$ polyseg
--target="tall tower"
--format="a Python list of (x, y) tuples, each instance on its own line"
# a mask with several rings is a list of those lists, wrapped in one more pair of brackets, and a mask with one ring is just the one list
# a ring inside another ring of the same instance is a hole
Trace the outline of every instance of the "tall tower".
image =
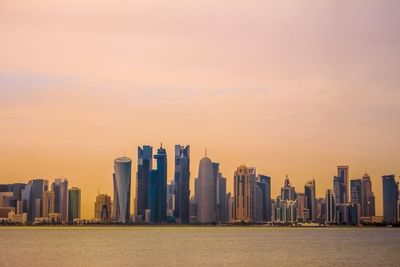
[[(272, 212), (271, 191), (271, 178), (268, 176), (262, 175), (258, 175), (258, 177), (257, 186), (261, 189), (263, 197), (262, 198), (262, 204), (261, 204), (263, 210), (262, 213), (262, 221), (271, 221)], [(257, 206), (261, 205), (260, 204), (261, 203), (257, 202)]]
[(254, 176), (251, 168), (248, 168), (244, 165), (238, 167), (234, 174), (234, 189), (235, 211), (235, 219), (238, 221), (250, 222), (253, 220), (252, 213), (252, 201), (254, 197), (253, 193), (256, 188), (254, 186), (255, 181), (251, 181), (256, 178)]
[(325, 200), (326, 206), (326, 218), (325, 220), (327, 224), (331, 224), (336, 222), (336, 209), (335, 196), (332, 190), (330, 189), (329, 188), (326, 192)]
[(55, 179), (53, 183), (52, 184), (52, 191), (54, 192), (55, 196), (55, 201), (54, 212), (56, 213), (60, 213), (61, 215), (61, 221), (63, 222), (67, 222), (68, 220), (68, 181), (69, 180), (61, 178), (63, 179)]
[(51, 191), (45, 191), (44, 193), (43, 191), (42, 208), (42, 217), (44, 217), (48, 218), (50, 213), (54, 213), (55, 194)]
[(372, 191), (372, 186), (370, 177), (368, 174), (364, 174), (361, 180), (362, 191), (361, 210), (361, 216), (366, 217), (370, 217), (375, 216), (375, 197), (373, 192)]
[(216, 192), (214, 181), (214, 177), (213, 166), (211, 160), (207, 157), (205, 157), (200, 160), (199, 166), (198, 183), (199, 192), (198, 196), (198, 219), (197, 217), (199, 223), (211, 223), (215, 222), (216, 218), (216, 196), (215, 192)]
[(340, 203), (348, 203), (349, 201), (349, 167), (347, 166), (339, 166), (337, 167), (338, 173), (337, 175), (340, 179), (341, 188), (340, 192), (341, 194), (339, 198), (340, 199)]
[(383, 211), (384, 221), (388, 223), (396, 223), (398, 218), (397, 213), (397, 205), (399, 193), (398, 184), (399, 183), (395, 181), (395, 175), (384, 175), (386, 176), (382, 176), (383, 196)]
[(76, 219), (80, 219), (81, 217), (81, 191), (80, 189), (76, 187), (72, 187), (72, 188), (68, 190), (68, 219), (69, 223), (71, 223)]
[(126, 157), (121, 157), (114, 160), (114, 172), (113, 176), (114, 180), (114, 202), (116, 202), (115, 207), (115, 218), (117, 223), (130, 223), (130, 209), (131, 187), (131, 166), (132, 162), (130, 158)]
[(142, 147), (144, 148), (138, 147), (137, 177), (136, 192), (136, 216), (140, 216), (143, 222), (145, 219), (145, 214), (147, 208), (148, 210), (150, 206), (149, 204), (150, 194), (149, 196), (150, 190), (150, 178), (152, 167), (153, 148), (146, 145)]
[(161, 146), (154, 157), (157, 162), (157, 169), (151, 171), (150, 182), (150, 223), (157, 224), (166, 221), (167, 203), (166, 204), (167, 198), (167, 157), (166, 150)]
[(189, 188), (190, 182), (190, 146), (185, 147), (180, 145), (175, 145), (175, 165), (174, 184), (175, 206), (174, 215), (180, 223), (185, 224), (189, 224), (189, 200), (190, 192)]
[(315, 181), (314, 179), (306, 182), (304, 191), (305, 193), (305, 208), (309, 211), (307, 220), (310, 221), (315, 221), (316, 219), (316, 192)]
[(34, 179), (30, 181), (25, 187), (24, 192), (22, 197), (23, 201), (23, 211), (27, 213), (27, 218), (28, 222), (33, 222), (36, 217), (41, 217), (42, 208), (42, 200), (43, 192), (48, 191), (49, 187), (48, 186), (48, 180), (40, 179)]

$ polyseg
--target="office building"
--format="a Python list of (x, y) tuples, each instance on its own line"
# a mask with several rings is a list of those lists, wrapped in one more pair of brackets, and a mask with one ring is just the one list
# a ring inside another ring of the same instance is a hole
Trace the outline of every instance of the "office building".
[(334, 192), (330, 189), (329, 188), (326, 192), (325, 199), (326, 210), (325, 221), (327, 224), (334, 224), (336, 221), (336, 200)]
[(40, 179), (34, 179), (29, 181), (24, 190), (22, 195), (23, 205), (23, 212), (27, 213), (27, 222), (33, 222), (36, 217), (39, 218), (41, 217), (43, 192), (48, 191), (49, 188), (48, 184), (48, 180)]
[(81, 217), (81, 191), (80, 189), (76, 187), (72, 187), (72, 188), (68, 190), (68, 217), (69, 223), (73, 223), (74, 221), (75, 220), (79, 220)]
[(50, 214), (55, 212), (55, 193), (51, 191), (45, 191), (44, 193), (43, 191), (42, 204), (42, 213), (41, 217), (46, 217), (48, 218)]
[(354, 204), (359, 205), (361, 206), (362, 200), (362, 184), (361, 179), (354, 179), (350, 181), (350, 203)]
[(395, 181), (395, 175), (384, 175), (386, 176), (382, 176), (383, 196), (383, 213), (384, 221), (387, 223), (392, 224), (397, 222), (398, 218), (397, 214), (398, 206), (399, 191), (398, 186), (398, 182)]
[(259, 174), (257, 178), (256, 183), (257, 187), (259, 191), (262, 195), (262, 198), (257, 198), (256, 204), (258, 208), (262, 210), (262, 214), (258, 216), (260, 216), (261, 221), (267, 222), (271, 221), (271, 211), (272, 207), (271, 200), (271, 178), (268, 176)]
[(207, 157), (205, 157), (200, 160), (199, 166), (198, 183), (198, 211), (197, 221), (200, 223), (212, 223), (216, 222), (216, 190), (215, 186), (213, 165), (211, 160)]
[(304, 219), (309, 222), (312, 221), (313, 223), (316, 219), (316, 190), (315, 181), (314, 179), (306, 182), (304, 189), (304, 193), (305, 197), (304, 207), (307, 211), (307, 215)]
[(102, 222), (110, 222), (112, 218), (111, 217), (111, 212), (112, 206), (111, 201), (111, 197), (106, 194), (98, 194), (94, 205), (94, 218)]
[(371, 217), (375, 216), (375, 197), (373, 192), (372, 191), (372, 186), (370, 177), (367, 173), (363, 175), (361, 182), (362, 190), (361, 211), (361, 216), (364, 217)]
[(67, 179), (55, 179), (51, 187), (51, 191), (54, 192), (55, 203), (54, 208), (54, 212), (56, 213), (60, 213), (61, 215), (61, 221), (63, 222), (67, 222), (68, 220), (68, 183)]
[(150, 222), (153, 224), (158, 224), (166, 221), (167, 209), (167, 157), (166, 150), (161, 146), (158, 150), (156, 155), (154, 155), (154, 159), (156, 159), (157, 165), (157, 169), (151, 171), (150, 182)]
[(130, 210), (131, 188), (131, 166), (132, 162), (130, 158), (126, 157), (119, 157), (114, 162), (114, 172), (113, 176), (114, 180), (114, 201), (117, 204), (114, 204), (115, 212), (115, 219), (117, 223), (130, 223)]
[(145, 215), (146, 209), (150, 208), (149, 204), (150, 196), (150, 177), (152, 168), (153, 150), (152, 146), (146, 145), (142, 147), (138, 147), (138, 157), (136, 193), (136, 215), (141, 221), (145, 221)]
[(174, 180), (175, 188), (174, 192), (175, 198), (175, 204), (174, 215), (178, 222), (182, 224), (189, 224), (189, 200), (190, 192), (189, 188), (190, 182), (190, 146), (185, 147), (180, 145), (175, 145), (175, 167)]
[(254, 217), (252, 217), (253, 213), (252, 212), (252, 200), (256, 197), (253, 195), (252, 197), (254, 182), (255, 184), (255, 175), (252, 170), (248, 168), (244, 165), (238, 167), (234, 174), (234, 188), (235, 210), (235, 216), (236, 221), (243, 222), (247, 223), (252, 221)]

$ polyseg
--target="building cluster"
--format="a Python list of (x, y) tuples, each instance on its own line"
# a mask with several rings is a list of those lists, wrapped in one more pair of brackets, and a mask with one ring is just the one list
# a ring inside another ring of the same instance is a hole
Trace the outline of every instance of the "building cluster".
[(0, 184), (0, 221), (5, 221), (17, 224), (46, 224), (77, 223), (80, 217), (81, 203), (81, 190), (76, 187), (68, 188), (68, 181), (65, 179), (55, 179), (49, 188), (49, 181), (44, 179), (32, 179), (28, 183)]
[[(315, 178), (307, 181), (302, 192), (297, 192), (287, 174), (279, 195), (274, 200), (271, 196), (271, 176), (256, 173), (256, 168), (240, 165), (233, 174), (233, 192), (227, 192), (227, 180), (220, 171), (220, 165), (206, 156), (200, 160), (198, 174), (194, 181), (194, 194), (190, 193), (190, 146), (176, 145), (174, 157), (174, 176), (169, 184), (167, 180), (167, 151), (161, 146), (154, 155), (152, 146), (138, 147), (136, 177), (135, 199), (131, 200), (132, 160), (126, 156), (114, 160), (114, 171), (112, 176), (113, 196), (99, 193), (94, 204), (94, 222), (103, 223), (134, 224), (162, 224), (167, 223), (190, 224), (281, 224), (288, 225), (309, 223), (324, 224), (343, 224), (356, 225), (381, 221), (391, 224), (400, 223), (400, 203), (399, 186), (394, 175), (386, 175), (382, 177), (383, 193), (383, 218), (375, 217), (375, 199), (369, 174), (365, 174), (360, 178), (349, 180), (349, 166), (338, 166), (337, 173), (333, 178), (332, 189), (327, 189), (324, 198), (317, 198)], [(50, 188), (48, 181), (43, 179), (34, 179), (25, 184), (20, 183), (0, 185), (0, 220), (23, 224), (78, 223), (80, 219), (81, 193), (80, 189), (75, 187), (68, 189), (68, 181), (64, 179), (55, 179)], [(131, 202), (135, 204), (131, 215)]]

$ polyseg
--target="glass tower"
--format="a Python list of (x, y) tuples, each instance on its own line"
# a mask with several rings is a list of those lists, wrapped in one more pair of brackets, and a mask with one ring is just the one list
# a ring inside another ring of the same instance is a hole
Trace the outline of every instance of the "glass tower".
[(190, 182), (190, 146), (185, 147), (180, 145), (175, 145), (175, 165), (174, 184), (175, 206), (174, 215), (180, 223), (185, 224), (189, 224), (189, 200), (190, 192), (189, 188)]
[(114, 176), (113, 174), (114, 182), (114, 202), (116, 202), (115, 208), (116, 208), (115, 214), (115, 218), (117, 223), (130, 223), (130, 200), (131, 194), (130, 190), (131, 186), (131, 159), (127, 157), (122, 157), (114, 160)]
[(136, 216), (141, 217), (141, 221), (145, 221), (145, 217), (146, 209), (149, 209), (149, 204), (150, 182), (150, 178), (152, 167), (153, 147), (144, 145), (143, 148), (138, 147), (138, 161), (137, 174), (136, 197)]
[(150, 198), (149, 202), (150, 206), (150, 223), (157, 224), (166, 221), (167, 195), (167, 157), (166, 150), (161, 146), (154, 157), (157, 162), (157, 169), (151, 171), (150, 180)]

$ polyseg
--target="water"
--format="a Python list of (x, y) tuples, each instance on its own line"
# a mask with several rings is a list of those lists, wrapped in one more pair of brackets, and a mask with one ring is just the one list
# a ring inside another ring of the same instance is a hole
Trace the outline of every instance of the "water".
[(283, 228), (249, 227), (34, 227), (10, 228), (2, 227), (0, 231), (0, 266), (166, 266), (222, 266), (343, 266), (400, 266), (400, 229), (388, 228)]

